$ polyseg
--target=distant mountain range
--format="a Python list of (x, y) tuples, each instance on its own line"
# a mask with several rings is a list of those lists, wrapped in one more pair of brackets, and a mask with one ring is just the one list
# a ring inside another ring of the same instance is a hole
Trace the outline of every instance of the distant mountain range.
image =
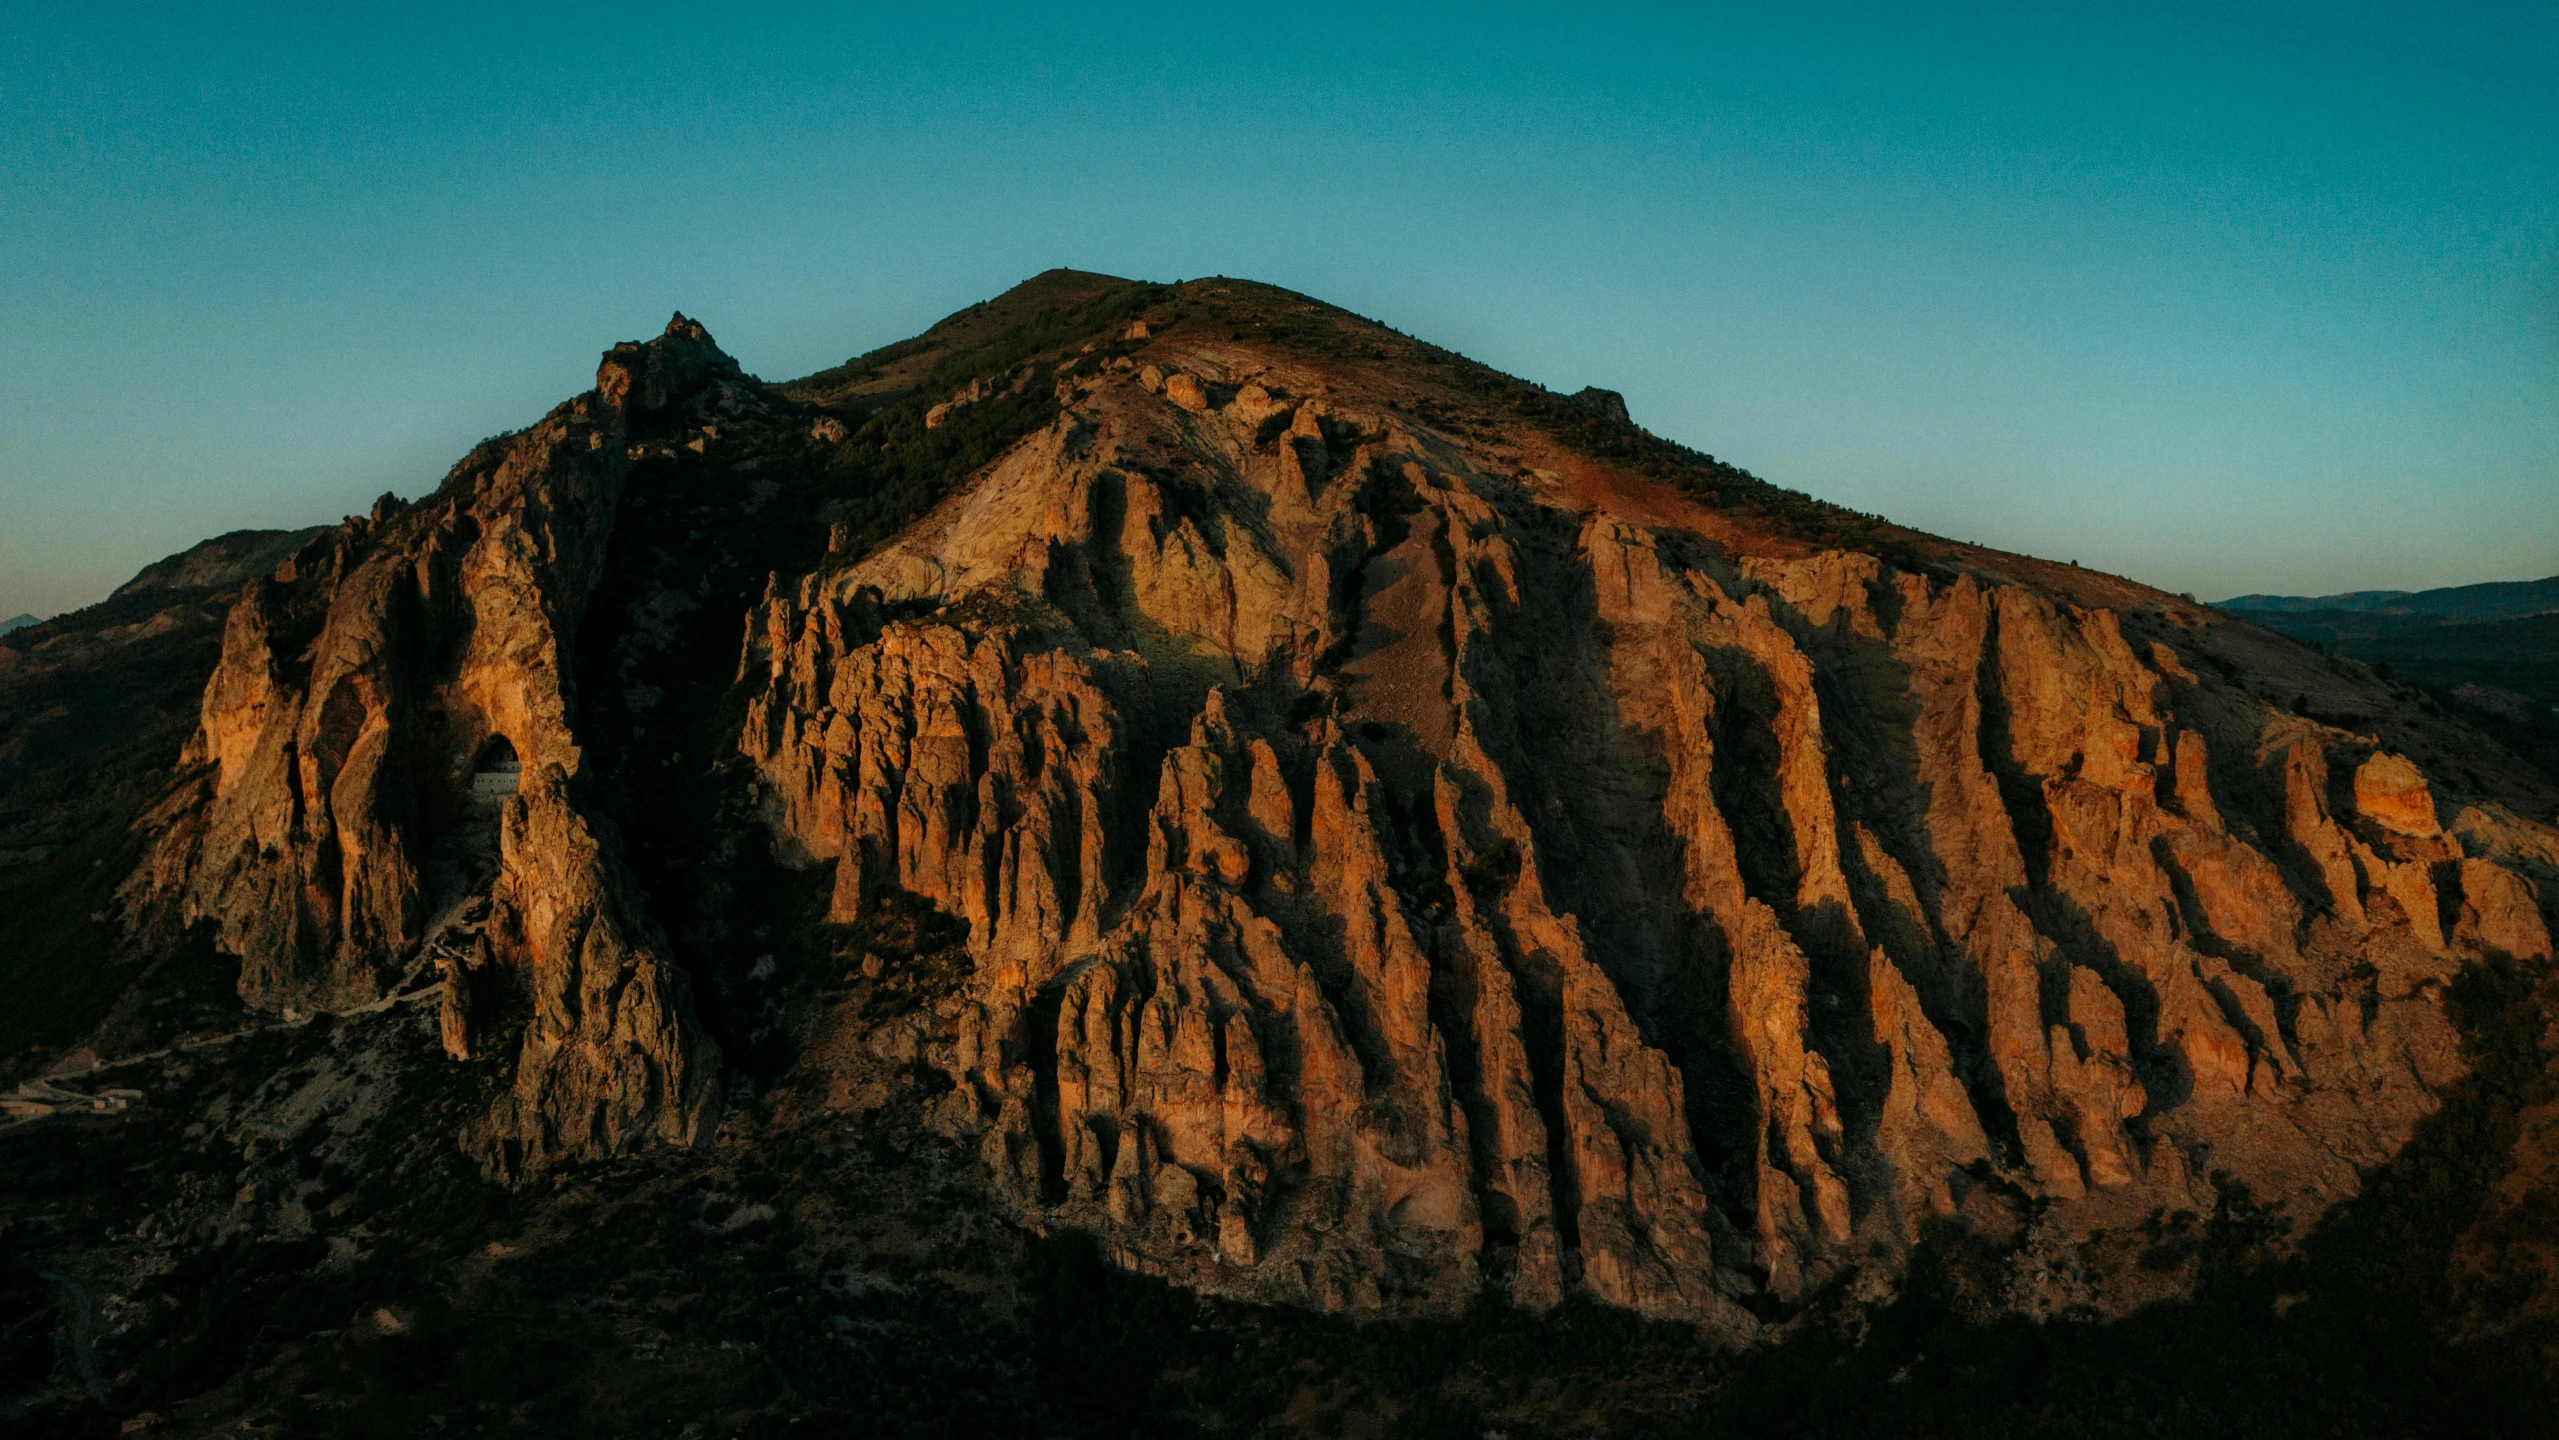
[(2559, 575), (2534, 581), (2485, 583), (2415, 592), (2387, 590), (2363, 591), (2312, 597), (2248, 594), (2217, 603), (2224, 611), (2297, 613), (2321, 611), (2437, 617), (2466, 620), (2489, 620), (2515, 618), (2559, 611)]
[(2534, 581), (2488, 583), (2415, 592), (2367, 591), (2316, 597), (2249, 595), (2222, 602), (2218, 608), (2342, 657), (2371, 665), (2385, 679), (2421, 687), (2438, 702), (2559, 779), (2559, 576)]
[(0, 636), (40, 623), (40, 618), (30, 613), (23, 613), (0, 622)]

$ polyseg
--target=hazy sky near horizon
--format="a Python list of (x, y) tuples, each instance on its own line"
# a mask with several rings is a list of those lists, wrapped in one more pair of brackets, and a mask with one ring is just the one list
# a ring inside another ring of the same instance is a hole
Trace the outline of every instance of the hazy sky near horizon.
[(148, 561), (224, 529), (330, 522), (385, 490), (421, 494), (470, 446), (590, 385), (597, 352), (685, 310), (767, 379), (822, 369), (1058, 264), (1156, 280), (1238, 274), (1302, 290), (1549, 386), (1618, 388), (1641, 424), (1793, 487), (1943, 534), (2100, 567), (2208, 597), (2533, 579), (2559, 565), (2559, 6), (2525, 5), (1754, 7), (1738, 10), (1247, 7), (454, 7), (21, 5), (0, 19), (0, 616), (89, 604)]

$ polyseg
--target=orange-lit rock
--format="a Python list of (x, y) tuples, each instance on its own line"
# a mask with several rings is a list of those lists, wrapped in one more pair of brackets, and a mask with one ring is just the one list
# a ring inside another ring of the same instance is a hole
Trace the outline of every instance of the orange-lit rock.
[[(1536, 1307), (1576, 1290), (1644, 1312), (1746, 1328), (1728, 1297), (1764, 1288), (1786, 1296), (1910, 1243), (1928, 1216), (1957, 1212), (1985, 1169), (2063, 1208), (2197, 1205), (2189, 1149), (2267, 1192), (2343, 1193), (2425, 1113), (2456, 1046), (2426, 983), (2471, 954), (2532, 945), (2530, 888), (2484, 859), (2456, 936), (2436, 922), (2432, 852), (2373, 847), (2435, 841), (2425, 777), (2266, 703), (2115, 611), (1971, 573), (1908, 573), (1865, 553), (1739, 551), (1672, 522), (1638, 492), (1543, 479), (1482, 438), (1369, 408), (1312, 369), (1248, 371), (1159, 334), (1151, 366), (1107, 378), (910, 532), (851, 568), (779, 584), (750, 624), (748, 753), (785, 851), (832, 866), (839, 913), (896, 884), (969, 919), (978, 976), (948, 1064), (973, 1100), (960, 1119), (1028, 1220), (1091, 1229), (1132, 1263), (1218, 1292), (1357, 1310), (1439, 1309), (1487, 1284)], [(1214, 408), (1197, 374), (1242, 381)]]
[(2406, 757), (2378, 751), (2356, 768), (2353, 783), (2354, 802), (2357, 814), (2388, 830), (2409, 836), (2430, 837), (2441, 833), (2431, 792), (2422, 773)]
[[(1284, 347), (1124, 309), (1064, 352), (951, 377), (923, 352), (840, 418), (784, 407), (792, 450), (722, 470), (746, 433), (716, 405), (763, 396), (690, 322), (608, 356), (594, 392), (474, 454), (435, 497), (330, 531), (236, 604), (190, 758), (135, 888), (169, 927), (207, 923), (258, 1006), (355, 1010), (440, 976), (434, 1046), (507, 1069), (470, 1143), (501, 1176), (706, 1137), (723, 1060), (692, 1017), (685, 960), (719, 987), (795, 942), (820, 947), (928, 907), (949, 918), (944, 987), (892, 1016), (827, 1008), (880, 958), (852, 956), (752, 1022), (832, 1116), (907, 1099), (1021, 1225), (1088, 1233), (1115, 1262), (1216, 1294), (1359, 1314), (1452, 1314), (1488, 1292), (1535, 1310), (1580, 1297), (1745, 1338), (1764, 1310), (1873, 1269), (1887, 1288), (1926, 1226), (2004, 1216), (2065, 1239), (2211, 1205), (2216, 1172), (2274, 1204), (2327, 1205), (2402, 1146), (2461, 1068), (2445, 990), (2471, 960), (2548, 956), (2549, 828), (2470, 790), (2422, 727), (2351, 729), (2265, 698), (2343, 679), (2123, 581), (1889, 532), (1662, 448), (1599, 409), (1376, 348)], [(728, 596), (757, 595), (682, 724), (720, 744), (694, 771), (750, 846), (805, 878), (805, 908), (693, 940), (642, 894), (607, 814), (648, 817), (651, 781), (617, 811), (590, 802), (614, 752), (581, 711), (579, 685), (640, 687), (577, 637), (606, 565), (633, 453), (677, 452), (786, 540)], [(1011, 413), (1021, 436), (911, 522), (863, 530), (868, 485), (839, 475), (894, 393), (901, 436), (957, 445)], [(484, 826), (485, 874), (452, 858)]]
[[(458, 915), (497, 901), (496, 952), (536, 1015), (517, 1064), (513, 1096), (476, 1130), (491, 1167), (508, 1172), (698, 1135), (714, 1105), (718, 1055), (693, 1031), (684, 978), (648, 940), (639, 900), (564, 788), (582, 761), (566, 676), (576, 623), (601, 572), (625, 471), (629, 421), (738, 373), (700, 326), (678, 315), (660, 339), (607, 352), (591, 393), (559, 407), (531, 429), (477, 449), (437, 493), (406, 509), (353, 520), (306, 547), (236, 603), (188, 757), (214, 767), (202, 804), (170, 821), (141, 880), (143, 908), (211, 927), (219, 947), (239, 957), (242, 998), (266, 1009), (346, 1009), (378, 1000), (410, 970), (454, 969), (424, 948)], [(468, 823), (478, 759), (500, 744), (543, 782), (513, 803), (496, 873), (436, 894), (430, 852), (439, 836)], [(448, 974), (445, 1044), (467, 1052), (478, 1017)]]

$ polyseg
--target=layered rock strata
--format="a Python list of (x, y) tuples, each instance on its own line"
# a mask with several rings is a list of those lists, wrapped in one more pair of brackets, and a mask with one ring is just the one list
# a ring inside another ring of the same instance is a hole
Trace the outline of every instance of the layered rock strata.
[(963, 1000), (875, 1043), (940, 1068), (955, 1084), (942, 1109), (1028, 1223), (1090, 1230), (1128, 1264), (1223, 1293), (1366, 1312), (1452, 1308), (1487, 1286), (1529, 1307), (1571, 1294), (1741, 1331), (1743, 1297), (1793, 1298), (1848, 1266), (1895, 1263), (1930, 1219), (2021, 1194), (2057, 1224), (2133, 1223), (2162, 1209), (2209, 1208), (2216, 1173), (2313, 1213), (2400, 1145), (2458, 1066), (2443, 984), (2466, 960), (2548, 955), (2547, 897), (2517, 854), (2548, 832), (2506, 814), (2448, 835), (2426, 774), (2366, 736), (2279, 711), (2204, 659), (2201, 638), (1958, 569), (1909, 573), (1867, 554), (1724, 544), (1710, 516), (1591, 474), (1529, 438), (1421, 420), (1327, 392), (1327, 374), (1225, 347), (1154, 345), (1148, 363), (1061, 385), (1062, 415), (898, 541), (853, 565), (776, 583), (748, 623), (744, 736), (782, 853), (832, 870), (831, 918), (847, 922), (901, 890), (966, 919), (976, 971)]

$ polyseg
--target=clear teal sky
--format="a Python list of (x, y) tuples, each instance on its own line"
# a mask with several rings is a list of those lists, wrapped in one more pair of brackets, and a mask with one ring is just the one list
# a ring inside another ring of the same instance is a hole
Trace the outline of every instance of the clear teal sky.
[(914, 5), (736, 14), (747, 6), (308, 7), (6, 5), (0, 28), (0, 616), (86, 604), (144, 563), (214, 531), (331, 521), (386, 489), (419, 494), (467, 447), (590, 384), (596, 352), (685, 310), (768, 379), (834, 364), (1055, 264), (1158, 279), (1240, 274), (1309, 292), (1551, 386), (1622, 389), (1640, 422), (1789, 485), (1946, 534), (2104, 567), (2200, 594), (2430, 586), (2559, 572), (2559, 5), (2045, 6), (1943, 10), (1757, 4), (1735, 13), (1275, 6)]

